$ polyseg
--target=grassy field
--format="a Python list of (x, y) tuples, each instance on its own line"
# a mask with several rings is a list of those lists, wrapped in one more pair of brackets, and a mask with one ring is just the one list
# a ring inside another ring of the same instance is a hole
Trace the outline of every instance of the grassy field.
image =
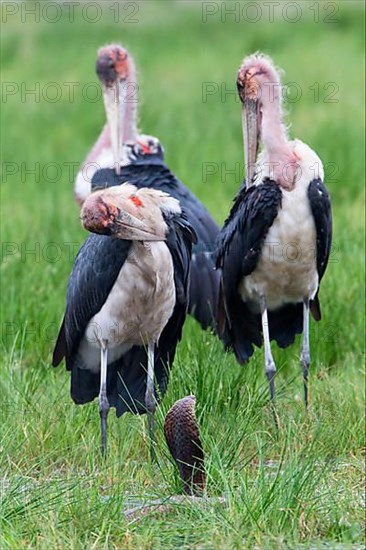
[[(0, 450), (1, 549), (212, 548), (364, 548), (364, 261), (364, 127), (363, 84), (364, 10), (362, 2), (298, 3), (297, 22), (290, 23), (293, 12), (276, 7), (272, 23), (264, 5), (257, 23), (241, 2), (236, 17), (225, 14), (222, 2), (210, 2), (211, 16), (196, 2), (148, 2), (128, 5), (119, 14), (110, 10), (108, 1), (99, 4), (102, 15), (76, 7), (74, 21), (64, 6), (56, 23), (57, 11), (41, 12), (39, 20), (21, 10), (2, 19), (1, 42), (3, 91), (1, 107), (2, 176), (1, 199), (2, 229), (1, 303)], [(290, 85), (287, 105), (290, 133), (314, 147), (326, 166), (327, 182), (333, 200), (334, 246), (321, 292), (323, 321), (311, 327), (312, 362), (310, 381), (311, 405), (307, 415), (303, 409), (298, 339), (286, 352), (273, 347), (279, 370), (277, 379), (280, 431), (277, 436), (270, 413), (261, 349), (246, 367), (239, 367), (212, 334), (202, 332), (192, 318), (187, 320), (167, 393), (158, 410), (158, 465), (149, 464), (146, 418), (126, 415), (117, 421), (111, 413), (109, 458), (103, 464), (99, 452), (99, 419), (97, 402), (76, 408), (69, 396), (69, 377), (64, 368), (51, 368), (51, 353), (64, 306), (66, 282), (76, 252), (86, 235), (79, 223), (68, 163), (79, 164), (97, 136), (104, 119), (102, 101), (96, 97), (95, 59), (97, 47), (111, 41), (122, 42), (133, 52), (139, 69), (142, 130), (158, 136), (165, 147), (168, 166), (202, 199), (220, 224), (224, 220), (243, 175), (243, 158), (240, 108), (234, 94), (236, 72), (243, 56), (258, 49), (270, 54), (286, 72), (282, 80)], [(180, 491), (179, 476), (169, 456), (162, 432), (163, 419), (173, 401), (190, 393), (197, 395), (197, 413), (207, 459), (207, 500), (199, 506), (189, 503), (172, 505), (164, 514), (155, 509), (141, 519), (125, 519), (124, 510), (149, 499), (164, 499)], [(208, 498), (222, 494), (228, 499), (226, 509)]]

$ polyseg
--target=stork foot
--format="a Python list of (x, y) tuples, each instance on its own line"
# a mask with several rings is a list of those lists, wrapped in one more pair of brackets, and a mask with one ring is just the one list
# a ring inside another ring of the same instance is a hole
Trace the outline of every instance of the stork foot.
[(304, 397), (305, 407), (308, 408), (308, 376), (310, 364), (310, 354), (307, 350), (303, 350), (301, 353), (300, 359), (303, 375), (304, 393)]
[(106, 394), (102, 393), (99, 397), (99, 409), (101, 425), (101, 453), (103, 458), (107, 457), (106, 456), (107, 438), (107, 419), (110, 407)]
[(155, 444), (156, 444), (155, 437), (155, 421), (154, 416), (157, 404), (156, 400), (154, 395), (147, 391), (145, 398), (145, 402), (147, 411), (148, 423), (148, 428), (150, 444), (150, 451), (151, 461), (154, 462), (156, 461), (156, 457)]
[(279, 430), (279, 423), (277, 414), (275, 406), (275, 381), (274, 381), (276, 373), (276, 367), (274, 361), (270, 359), (266, 361), (265, 370), (266, 374), (269, 384), (271, 404), (273, 417), (275, 426), (277, 431)]
[(274, 381), (276, 372), (276, 367), (274, 361), (271, 359), (266, 361), (265, 368), (266, 375), (269, 383), (270, 395), (271, 401), (274, 401), (275, 397), (275, 385)]
[(155, 425), (154, 414), (149, 412), (148, 415), (148, 426), (150, 445), (150, 453), (151, 461), (152, 463), (156, 462), (156, 454), (155, 447), (156, 443), (155, 436)]

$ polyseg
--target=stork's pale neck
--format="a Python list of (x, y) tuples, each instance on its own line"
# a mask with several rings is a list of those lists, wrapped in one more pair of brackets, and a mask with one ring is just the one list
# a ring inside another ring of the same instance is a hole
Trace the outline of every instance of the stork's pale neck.
[(297, 160), (292, 150), (283, 120), (281, 89), (280, 85), (268, 82), (261, 85), (261, 115), (260, 134), (263, 150), (266, 154), (269, 163), (272, 177), (276, 181), (283, 187), (290, 190), (294, 186), (297, 166), (296, 165)]
[(288, 143), (287, 133), (282, 119), (283, 115), (281, 103), (281, 90), (279, 86), (268, 82), (261, 86), (261, 126), (260, 131), (263, 148), (266, 149), (269, 155), (276, 155), (279, 151), (290, 150)]

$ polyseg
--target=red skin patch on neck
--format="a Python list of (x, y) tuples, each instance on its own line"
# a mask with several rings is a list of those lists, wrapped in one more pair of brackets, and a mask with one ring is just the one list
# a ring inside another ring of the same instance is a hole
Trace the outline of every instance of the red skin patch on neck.
[(137, 144), (142, 148), (144, 154), (148, 155), (151, 154), (151, 150), (150, 150), (149, 146), (145, 145), (143, 142), (137, 140)]
[(134, 204), (135, 206), (139, 207), (143, 206), (143, 204), (141, 200), (135, 195), (132, 195), (130, 198), (130, 199)]

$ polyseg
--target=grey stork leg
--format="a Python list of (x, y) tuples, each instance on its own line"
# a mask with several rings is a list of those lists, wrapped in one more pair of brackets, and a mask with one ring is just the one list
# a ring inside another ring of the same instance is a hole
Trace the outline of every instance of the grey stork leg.
[(275, 397), (275, 388), (274, 379), (276, 371), (275, 363), (272, 355), (270, 343), (269, 334), (268, 318), (265, 298), (262, 294), (260, 297), (260, 304), (262, 320), (262, 327), (264, 343), (265, 357), (265, 372), (269, 382), (271, 400), (273, 401)]
[(279, 428), (279, 423), (276, 411), (274, 406), (275, 392), (275, 385), (274, 380), (276, 372), (276, 366), (272, 355), (270, 343), (268, 319), (266, 303), (265, 297), (262, 294), (260, 297), (260, 304), (262, 320), (262, 329), (264, 342), (265, 358), (265, 371), (267, 378), (269, 382), (270, 394), (272, 405), (272, 409), (274, 421), (277, 431)]
[(101, 426), (101, 453), (104, 458), (106, 454), (107, 434), (107, 418), (110, 407), (107, 396), (107, 352), (108, 354), (107, 342), (102, 342), (101, 351), (100, 391), (99, 396), (99, 407)]
[(308, 375), (310, 363), (310, 352), (309, 329), (309, 299), (305, 298), (303, 304), (303, 337), (301, 349), (300, 360), (302, 368), (303, 375), (304, 391), (304, 398), (306, 409), (308, 406)]
[(155, 359), (154, 348), (154, 344), (149, 344), (147, 353), (148, 359), (148, 367), (146, 388), (145, 401), (147, 411), (148, 421), (148, 426), (151, 449), (151, 460), (155, 461), (156, 457), (155, 448), (154, 423), (154, 415), (156, 408), (156, 402), (154, 388), (154, 365)]

